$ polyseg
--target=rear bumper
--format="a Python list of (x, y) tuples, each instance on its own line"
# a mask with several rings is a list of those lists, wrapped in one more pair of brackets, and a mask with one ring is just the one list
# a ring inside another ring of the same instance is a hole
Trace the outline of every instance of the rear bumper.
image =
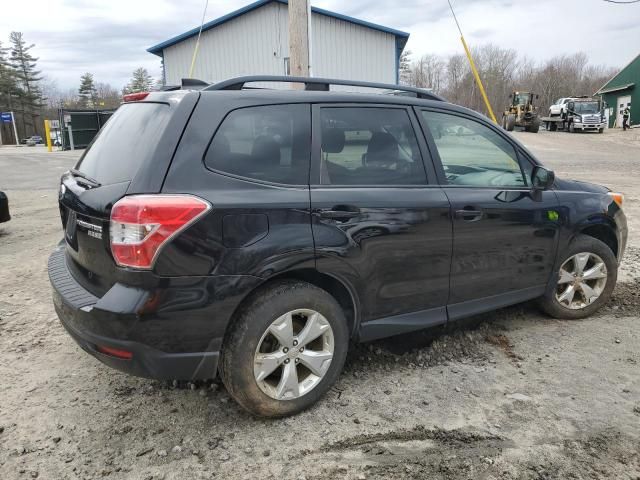
[[(54, 303), (56, 312), (62, 324), (69, 334), (83, 350), (110, 367), (132, 375), (148, 378), (169, 380), (173, 379), (190, 380), (215, 378), (217, 371), (219, 352), (173, 353), (166, 353), (139, 343), (98, 336), (86, 331), (75, 330), (66, 319), (75, 314), (67, 310), (68, 305), (54, 291)], [(120, 358), (99, 351), (98, 347), (107, 347), (132, 353), (131, 359)]]
[[(240, 287), (234, 295), (219, 296), (215, 292), (220, 289), (219, 281), (229, 283), (229, 278), (201, 277), (178, 280), (167, 280), (167, 285), (160, 290), (150, 291), (117, 283), (101, 298), (95, 296), (76, 281), (70, 272), (64, 244), (60, 244), (50, 257), (48, 267), (49, 275), (53, 290), (53, 301), (56, 312), (63, 326), (82, 349), (110, 367), (134, 375), (149, 378), (191, 380), (216, 377), (220, 349), (227, 325), (249, 282), (235, 280)], [(102, 347), (130, 352), (132, 358), (126, 359), (101, 352)]]

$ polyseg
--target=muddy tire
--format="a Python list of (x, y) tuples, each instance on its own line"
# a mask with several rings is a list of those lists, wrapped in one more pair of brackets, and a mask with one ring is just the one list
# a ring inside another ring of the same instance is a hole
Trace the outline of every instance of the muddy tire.
[(509, 114), (506, 119), (506, 130), (510, 132), (514, 130), (516, 121), (516, 118), (514, 114)]
[(336, 381), (344, 365), (348, 348), (349, 335), (345, 316), (339, 304), (329, 293), (308, 283), (299, 281), (282, 281), (263, 289), (252, 296), (242, 308), (225, 338), (220, 366), (221, 378), (228, 392), (241, 406), (254, 415), (264, 417), (281, 417), (299, 413), (317, 402)]
[(553, 287), (548, 288), (544, 296), (539, 299), (539, 304), (543, 311), (555, 318), (564, 319), (580, 319), (590, 316), (608, 302), (616, 283), (618, 263), (614, 254), (606, 244), (590, 236), (578, 235), (561, 256), (555, 271), (553, 281)]

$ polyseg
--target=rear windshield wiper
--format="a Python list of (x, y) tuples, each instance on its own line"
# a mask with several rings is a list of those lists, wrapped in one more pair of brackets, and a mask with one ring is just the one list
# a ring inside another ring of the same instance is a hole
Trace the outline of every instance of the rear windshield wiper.
[(101, 183), (91, 177), (80, 171), (74, 168), (72, 168), (68, 171), (75, 177), (81, 178), (83, 180), (82, 183), (84, 183), (92, 187), (96, 188), (101, 186)]

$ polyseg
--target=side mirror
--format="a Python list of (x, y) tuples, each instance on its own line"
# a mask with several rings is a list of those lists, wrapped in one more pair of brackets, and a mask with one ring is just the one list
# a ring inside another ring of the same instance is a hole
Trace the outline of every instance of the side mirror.
[(536, 94), (535, 97), (537, 99), (539, 99), (539, 94)]
[(532, 172), (531, 178), (533, 190), (543, 191), (551, 188), (553, 184), (555, 179), (555, 175), (553, 171), (549, 170), (544, 167), (540, 166), (535, 166)]
[(514, 98), (512, 97), (514, 96), (512, 92), (510, 95), (509, 93), (509, 98)]

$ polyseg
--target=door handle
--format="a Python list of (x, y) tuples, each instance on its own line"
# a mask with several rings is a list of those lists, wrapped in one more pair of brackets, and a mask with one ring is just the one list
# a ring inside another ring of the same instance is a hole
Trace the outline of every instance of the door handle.
[(340, 220), (344, 221), (355, 217), (360, 214), (360, 209), (356, 207), (340, 206), (336, 206), (331, 209), (323, 209), (317, 210), (321, 218)]
[(458, 219), (469, 222), (474, 222), (482, 219), (483, 212), (480, 210), (464, 209), (455, 211), (455, 218)]

